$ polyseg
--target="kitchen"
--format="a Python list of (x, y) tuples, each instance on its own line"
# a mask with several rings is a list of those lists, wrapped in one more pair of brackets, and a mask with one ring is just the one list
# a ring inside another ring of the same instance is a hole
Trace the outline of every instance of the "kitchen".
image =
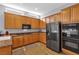
[[(78, 39), (79, 33), (78, 34), (79, 27), (78, 29), (79, 23), (78, 25), (79, 21), (79, 16), (78, 18), (79, 12), (79, 4), (71, 3), (49, 3), (45, 4), (41, 3), (40, 5), (40, 3), (36, 4), (30, 3), (26, 4), (28, 3), (22, 4), (24, 3), (12, 3), (8, 4), (1, 4), (0, 7), (0, 14), (1, 12), (0, 17), (0, 55), (78, 55), (79, 51), (79, 39), (78, 41), (79, 37)], [(26, 8), (25, 6), (28, 6), (26, 7), (33, 10), (33, 11), (37, 11), (39, 10), (41, 12), (45, 13), (44, 15), (40, 16), (38, 16), (42, 14), (40, 13), (31, 12), (27, 10), (21, 9), (23, 8), (16, 7), (14, 6), (18, 6)], [(45, 10), (44, 8), (46, 8), (46, 12)], [(40, 8), (37, 8), (35, 7), (39, 7)], [(41, 10), (40, 9), (41, 8), (42, 9), (44, 10)], [(34, 9), (35, 8), (35, 10), (32, 9)], [(43, 6), (40, 6), (41, 5)]]

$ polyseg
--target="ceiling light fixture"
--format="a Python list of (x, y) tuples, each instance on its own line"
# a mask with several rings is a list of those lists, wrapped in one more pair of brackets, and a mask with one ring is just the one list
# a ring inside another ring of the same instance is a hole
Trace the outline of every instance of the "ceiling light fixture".
[(35, 8), (35, 10), (38, 10), (38, 8)]
[[(41, 17), (42, 13), (34, 12), (35, 11), (30, 11), (20, 7), (14, 5), (8, 4), (2, 4), (2, 5), (12, 8), (24, 11), (34, 14), (39, 15), (40, 15)], [(35, 10), (38, 10), (38, 8), (35, 8)]]

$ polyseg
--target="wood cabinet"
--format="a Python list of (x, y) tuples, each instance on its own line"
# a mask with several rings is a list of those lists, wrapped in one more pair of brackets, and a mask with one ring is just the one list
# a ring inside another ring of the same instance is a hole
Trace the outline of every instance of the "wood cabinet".
[(55, 22), (55, 18), (54, 15), (52, 15), (48, 18), (50, 18), (49, 22), (50, 20), (50, 24), (51, 22)]
[(5, 13), (4, 16), (5, 14), (5, 28), (8, 29), (12, 29), (21, 28), (22, 26), (22, 19), (20, 15), (17, 15), (9, 13)]
[[(17, 29), (21, 29), (22, 27), (22, 20), (23, 18), (22, 17), (18, 15), (14, 15), (14, 16), (15, 28)], [(14, 25), (14, 24), (13, 23), (13, 25)]]
[(32, 18), (25, 16), (20, 16), (22, 17), (22, 21), (23, 23), (21, 24), (31, 24), (32, 22)]
[(39, 27), (39, 20), (37, 19), (25, 16), (22, 16), (9, 13), (5, 13), (5, 28), (10, 28), (8, 29), (13, 28), (13, 29), (17, 28), (21, 28), (22, 26), (22, 24), (28, 24), (32, 25), (33, 30), (34, 29), (38, 29)]
[(5, 14), (5, 28), (8, 29), (18, 29), (22, 28), (22, 24), (30, 24), (31, 25), (33, 29), (38, 29), (39, 27), (39, 19), (37, 19), (25, 16), (17, 15), (9, 13), (5, 13), (4, 16)]
[(40, 29), (45, 29), (46, 27), (46, 22), (42, 20), (40, 20)]
[(13, 44), (12, 48), (16, 48), (22, 46), (23, 46), (23, 36), (16, 36), (14, 38), (13, 36), (12, 42)]
[(35, 29), (39, 29), (39, 19), (36, 19), (32, 18), (32, 28)]
[(71, 17), (72, 23), (79, 23), (79, 4), (77, 4), (71, 7)]
[(24, 41), (24, 45), (26, 45), (40, 41), (39, 40), (39, 33), (29, 33), (25, 35), (24, 36), (24, 40), (23, 38)]
[(61, 12), (60, 12), (56, 14), (56, 22), (62, 22), (62, 17)]
[(28, 35), (24, 35), (23, 41), (23, 45), (25, 45), (29, 44), (29, 36)]
[(4, 15), (5, 19), (4, 17), (5, 21), (5, 22), (4, 25), (5, 23), (5, 28), (14, 28), (15, 27), (14, 16), (13, 14), (9, 13), (5, 13)]
[(32, 39), (33, 41), (31, 42), (38, 42), (39, 40), (39, 33), (32, 33)]
[(71, 7), (67, 8), (63, 10), (62, 9), (61, 15), (62, 13), (62, 23), (66, 24), (71, 23), (71, 8), (69, 8)]
[(60, 12), (58, 13), (57, 13), (53, 15), (50, 16), (50, 22), (61, 22), (62, 21), (61, 16), (61, 12)]
[(40, 36), (40, 42), (47, 44), (46, 43), (46, 33), (42, 32), (41, 31), (39, 38)]
[(3, 47), (0, 47), (0, 55), (11, 55), (12, 51), (11, 46), (7, 46)]
[(32, 34), (26, 34), (25, 36), (24, 34), (23, 44), (25, 45), (33, 43), (32, 40), (33, 42), (32, 38)]

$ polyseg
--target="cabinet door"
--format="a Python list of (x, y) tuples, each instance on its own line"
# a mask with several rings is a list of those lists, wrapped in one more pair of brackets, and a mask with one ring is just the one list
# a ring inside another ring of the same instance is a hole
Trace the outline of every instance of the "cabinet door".
[(60, 17), (62, 17), (61, 12), (59, 13), (57, 13), (56, 20), (58, 22), (62, 22), (62, 18)]
[(47, 44), (46, 43), (46, 33), (40, 33), (40, 42)]
[(61, 12), (62, 14), (62, 23), (67, 24), (67, 23), (71, 23), (71, 8), (67, 8), (65, 9)]
[(57, 21), (55, 19), (55, 15), (51, 15), (49, 18), (51, 19), (49, 21), (51, 22), (49, 23), (54, 22)]
[(36, 19), (36, 25), (37, 23), (36, 28), (39, 29), (40, 27), (40, 23), (39, 19)]
[(30, 35), (24, 35), (23, 44), (26, 45), (31, 43), (28, 41), (30, 41), (29, 36)]
[(15, 23), (15, 28), (20, 29), (18, 28), (22, 28), (22, 17), (19, 15), (15, 15), (14, 19)]
[(13, 46), (11, 47), (15, 48), (19, 47), (23, 45), (23, 36), (15, 36), (17, 37), (13, 37), (12, 42), (13, 42)]
[(79, 23), (79, 4), (72, 6), (71, 9), (71, 17), (72, 23)]
[(28, 39), (29, 37), (29, 42), (28, 40), (29, 44), (33, 43), (33, 39), (32, 34), (29, 34)]
[(22, 22), (21, 20), (22, 24), (27, 24), (27, 22), (28, 22), (26, 17), (25, 16), (21, 16), (22, 20)]
[(34, 29), (38, 29), (39, 27), (39, 19), (36, 19), (32, 18), (32, 28)]
[(5, 28), (14, 28), (15, 27), (14, 16), (15, 15), (8, 13), (3, 14), (5, 15)]
[(42, 20), (40, 20), (40, 28), (42, 29), (46, 28), (46, 22), (45, 22)]
[(32, 38), (33, 42), (38, 42), (39, 40), (39, 33), (32, 33), (32, 36), (33, 40)]

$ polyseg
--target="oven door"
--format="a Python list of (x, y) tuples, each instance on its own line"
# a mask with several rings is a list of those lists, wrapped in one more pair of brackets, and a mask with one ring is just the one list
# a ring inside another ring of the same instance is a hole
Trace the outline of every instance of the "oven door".
[(79, 41), (67, 40), (63, 40), (63, 48), (67, 49), (76, 53), (79, 53), (79, 42), (78, 44)]

